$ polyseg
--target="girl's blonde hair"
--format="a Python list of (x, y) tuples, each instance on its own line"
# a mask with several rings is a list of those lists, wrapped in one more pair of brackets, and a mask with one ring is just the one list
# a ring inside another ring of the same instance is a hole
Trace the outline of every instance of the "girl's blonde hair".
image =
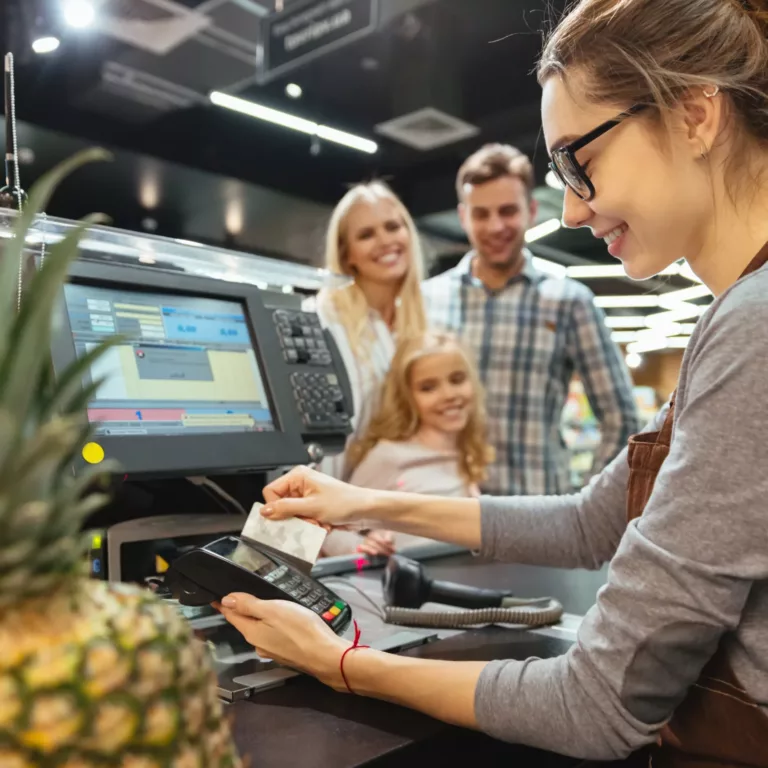
[(412, 439), (421, 425), (412, 392), (411, 381), (412, 367), (416, 361), (435, 354), (458, 351), (465, 360), (467, 371), (474, 390), (474, 404), (467, 423), (459, 436), (460, 455), (459, 464), (461, 475), (469, 484), (481, 482), (485, 477), (486, 466), (493, 460), (493, 451), (486, 441), (486, 416), (483, 390), (474, 365), (467, 351), (454, 335), (446, 333), (429, 332), (407, 337), (399, 343), (381, 391), (379, 406), (362, 437), (353, 443), (348, 454), (351, 469), (356, 468), (380, 440), (400, 442)]
[[(426, 331), (427, 324), (420, 284), (423, 278), (423, 255), (417, 230), (412, 218), (402, 202), (383, 182), (375, 181), (355, 186), (349, 190), (337, 205), (331, 217), (326, 235), (325, 266), (333, 274), (342, 274), (354, 277), (354, 273), (348, 262), (348, 243), (347, 220), (350, 211), (356, 204), (387, 200), (392, 201), (410, 236), (410, 266), (400, 289), (394, 327), (395, 333)], [(368, 352), (367, 342), (372, 341), (372, 332), (369, 321), (369, 306), (361, 289), (355, 282), (342, 288), (321, 290), (318, 296), (318, 306), (327, 310), (345, 327), (354, 356), (365, 358)]]

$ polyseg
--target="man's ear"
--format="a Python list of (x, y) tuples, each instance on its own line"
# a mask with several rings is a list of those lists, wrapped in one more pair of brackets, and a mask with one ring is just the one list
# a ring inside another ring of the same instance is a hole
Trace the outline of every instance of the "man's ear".
[(468, 221), (467, 223), (468, 210), (466, 204), (462, 202), (460, 202), (457, 207), (457, 210), (461, 226), (465, 233), (468, 233)]
[(539, 207), (538, 201), (531, 196), (529, 204), (529, 215), (530, 217), (529, 224), (531, 227), (535, 225), (537, 218)]

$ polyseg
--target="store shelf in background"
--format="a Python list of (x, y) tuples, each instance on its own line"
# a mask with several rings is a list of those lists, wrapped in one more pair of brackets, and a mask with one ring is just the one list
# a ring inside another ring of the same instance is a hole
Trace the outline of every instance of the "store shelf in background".
[[(601, 437), (599, 425), (593, 413), (581, 381), (575, 378), (571, 384), (562, 419), (562, 429), (565, 441), (569, 451), (569, 469), (573, 488), (578, 489), (585, 485), (591, 474), (595, 454), (600, 445)], [(658, 412), (660, 404), (656, 389), (651, 386), (634, 386), (633, 393), (642, 424), (648, 424)]]

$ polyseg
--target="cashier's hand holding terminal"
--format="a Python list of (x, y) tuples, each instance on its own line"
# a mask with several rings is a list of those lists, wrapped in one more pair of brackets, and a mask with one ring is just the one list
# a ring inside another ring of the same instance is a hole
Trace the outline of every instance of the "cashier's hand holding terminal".
[(221, 604), (216, 606), (229, 623), (237, 629), (262, 658), (271, 659), (278, 663), (315, 676), (322, 682), (338, 690), (345, 690), (339, 668), (339, 658), (349, 645), (347, 641), (339, 638), (317, 614), (295, 603), (278, 600), (260, 600), (248, 594), (236, 593), (224, 598)]

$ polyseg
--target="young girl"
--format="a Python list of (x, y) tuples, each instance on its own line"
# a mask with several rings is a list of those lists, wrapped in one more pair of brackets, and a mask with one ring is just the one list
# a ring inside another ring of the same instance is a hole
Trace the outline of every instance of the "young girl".
[[(454, 337), (448, 334), (427, 332), (406, 338), (398, 346), (383, 385), (379, 406), (362, 436), (349, 448), (350, 483), (360, 487), (454, 497), (479, 495), (478, 484), (484, 477), (486, 467), (491, 458), (491, 450), (485, 441), (486, 428), (483, 395), (474, 367), (464, 349)], [(428, 540), (403, 534), (394, 536), (384, 531), (366, 532), (333, 532), (326, 542), (325, 554), (338, 554), (359, 551), (366, 554), (389, 554), (396, 549)]]

